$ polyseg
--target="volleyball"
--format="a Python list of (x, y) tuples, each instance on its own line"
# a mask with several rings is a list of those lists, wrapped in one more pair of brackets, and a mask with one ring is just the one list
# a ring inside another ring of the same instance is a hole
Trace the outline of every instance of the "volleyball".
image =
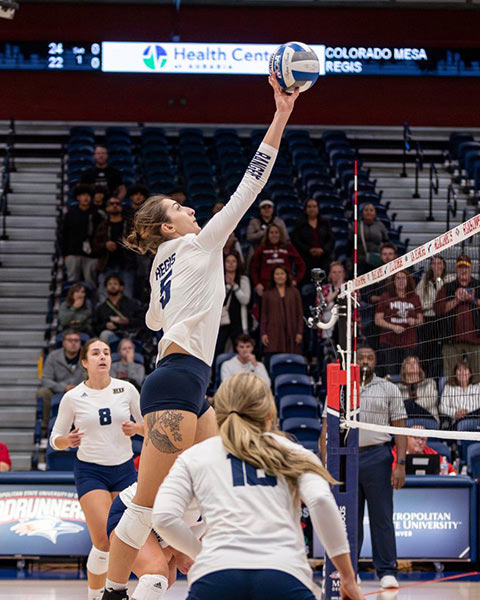
[(270, 59), (269, 66), (269, 71), (276, 74), (280, 85), (285, 91), (291, 93), (298, 87), (301, 93), (311, 88), (316, 81), (319, 75), (319, 61), (315, 52), (306, 44), (299, 42), (289, 42), (280, 46), (275, 50)]

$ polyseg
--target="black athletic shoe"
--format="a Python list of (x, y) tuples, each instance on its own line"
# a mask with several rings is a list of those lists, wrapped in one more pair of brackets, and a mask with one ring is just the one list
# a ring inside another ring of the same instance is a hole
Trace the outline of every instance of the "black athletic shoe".
[(105, 590), (102, 597), (102, 600), (129, 600), (127, 589), (123, 590), (115, 590), (109, 591), (111, 590)]

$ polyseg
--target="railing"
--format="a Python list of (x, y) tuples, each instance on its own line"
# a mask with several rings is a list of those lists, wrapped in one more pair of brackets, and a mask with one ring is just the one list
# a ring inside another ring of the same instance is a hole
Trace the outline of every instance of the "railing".
[(8, 240), (7, 229), (7, 217), (9, 213), (8, 208), (8, 193), (10, 193), (10, 172), (15, 170), (14, 165), (13, 151), (14, 147), (15, 127), (15, 121), (12, 119), (7, 137), (6, 152), (3, 162), (2, 174), (0, 186), (0, 208), (2, 216), (2, 233), (0, 237), (1, 240)]
[[(457, 213), (457, 199), (456, 192), (454, 188), (453, 184), (450, 184), (448, 188), (447, 198), (446, 217), (446, 231), (450, 231), (450, 217), (455, 218)], [(463, 221), (466, 219), (462, 219)]]
[(439, 187), (439, 183), (438, 172), (432, 160), (430, 163), (429, 176), (429, 214), (426, 220), (429, 221), (434, 221), (433, 212), (433, 194), (438, 195)]
[(420, 198), (419, 189), (419, 173), (423, 168), (423, 151), (420, 142), (414, 138), (407, 122), (404, 123), (403, 138), (403, 147), (402, 170), (399, 176), (405, 178), (408, 176), (406, 169), (407, 155), (414, 147), (415, 151), (415, 190), (412, 196), (414, 198)]

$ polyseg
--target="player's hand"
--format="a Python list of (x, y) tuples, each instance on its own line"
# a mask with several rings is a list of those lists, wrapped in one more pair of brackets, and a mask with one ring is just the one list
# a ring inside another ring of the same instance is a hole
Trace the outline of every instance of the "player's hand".
[(176, 565), (179, 571), (184, 575), (188, 573), (190, 569), (193, 564), (193, 560), (185, 554), (175, 549), (170, 547), (170, 549), (176, 561)]
[(130, 437), (134, 436), (136, 433), (136, 423), (135, 423), (131, 421), (125, 421), (121, 423), (122, 431), (123, 432), (125, 436)]
[(277, 112), (287, 113), (291, 113), (293, 109), (295, 101), (298, 97), (299, 93), (299, 89), (297, 87), (294, 92), (290, 94), (286, 93), (280, 86), (278, 82), (277, 78), (275, 74), (271, 74), (269, 77), (269, 83), (272, 87), (274, 91), (274, 96)]
[(391, 483), (394, 490), (397, 490), (402, 488), (405, 482), (405, 474), (406, 474), (404, 465), (398, 465), (398, 463), (393, 471), (391, 477)]
[(74, 447), (79, 447), (81, 443), (81, 440), (84, 434), (79, 432), (79, 428), (78, 427), (73, 430), (66, 436), (67, 438), (68, 443), (69, 447), (76, 448)]
[(351, 581), (347, 582), (341, 581), (340, 590), (341, 600), (366, 600), (359, 586), (355, 581)]

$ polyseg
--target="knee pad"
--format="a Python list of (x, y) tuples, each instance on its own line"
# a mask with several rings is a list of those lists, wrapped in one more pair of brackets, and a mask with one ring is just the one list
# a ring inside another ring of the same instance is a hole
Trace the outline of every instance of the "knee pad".
[(89, 572), (95, 575), (102, 575), (108, 571), (109, 552), (102, 551), (98, 549), (92, 545), (91, 551), (88, 556), (87, 563), (86, 565)]
[(124, 513), (114, 531), (117, 537), (126, 544), (138, 550), (144, 545), (152, 529), (152, 509), (131, 503), (131, 504)]
[(139, 582), (132, 596), (132, 600), (162, 600), (168, 588), (168, 580), (165, 576), (154, 574), (146, 574), (139, 577)]

